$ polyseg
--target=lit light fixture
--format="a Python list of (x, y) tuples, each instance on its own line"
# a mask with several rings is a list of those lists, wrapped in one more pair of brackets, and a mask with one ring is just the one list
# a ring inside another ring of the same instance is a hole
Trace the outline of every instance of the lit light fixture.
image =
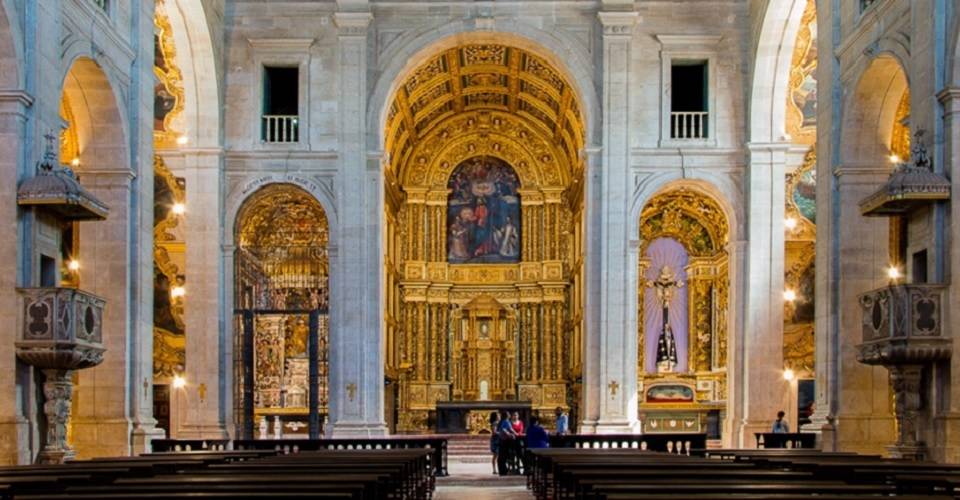
[(893, 154), (889, 156), (889, 161), (894, 164), (897, 164), (901, 162), (901, 158), (897, 155)]
[(784, 224), (787, 229), (792, 231), (793, 230), (797, 227), (797, 219), (793, 217), (788, 217), (784, 220)]
[(791, 289), (786, 289), (783, 293), (784, 300), (788, 302), (792, 302), (796, 300), (797, 296), (795, 291)]
[(891, 265), (887, 270), (887, 275), (891, 280), (895, 281), (901, 277), (900, 269), (895, 265)]
[(185, 212), (186, 208), (184, 204), (179, 202), (173, 204), (172, 208), (172, 212), (177, 215), (183, 215)]
[(177, 137), (176, 142), (177, 144), (182, 146), (187, 144), (189, 140), (187, 136), (185, 135), (181, 135)]
[(72, 259), (68, 262), (67, 266), (70, 271), (75, 272), (79, 270), (80, 268), (80, 262), (74, 259)]
[(172, 381), (172, 386), (176, 389), (180, 389), (184, 388), (186, 384), (186, 380), (180, 375), (175, 375)]
[(784, 380), (788, 381), (789, 382), (793, 381), (795, 377), (795, 374), (793, 370), (789, 368), (784, 370), (783, 375)]
[(77, 167), (80, 165), (80, 161), (79, 157), (74, 157), (71, 161), (70, 163), (72, 167)]
[(184, 287), (182, 286), (176, 286), (172, 288), (170, 293), (172, 298), (179, 298), (185, 296), (186, 291)]

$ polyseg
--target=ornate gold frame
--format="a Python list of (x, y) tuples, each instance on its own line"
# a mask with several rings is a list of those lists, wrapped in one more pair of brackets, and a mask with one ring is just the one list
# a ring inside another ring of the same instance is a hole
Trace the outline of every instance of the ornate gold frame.
[[(720, 408), (726, 398), (727, 318), (729, 303), (729, 267), (727, 249), (729, 226), (722, 208), (711, 198), (695, 190), (679, 187), (656, 196), (648, 202), (641, 213), (638, 285), (638, 395), (641, 411), (664, 409), (682, 409), (697, 411)], [(643, 277), (651, 262), (644, 256), (649, 243), (660, 237), (673, 238), (683, 244), (688, 253), (687, 279), (689, 340), (688, 362), (691, 370), (687, 373), (654, 374), (646, 373), (644, 355), (644, 296), (648, 292)], [(672, 381), (695, 387), (695, 402), (678, 404), (646, 403), (646, 388), (652, 384), (658, 385)]]

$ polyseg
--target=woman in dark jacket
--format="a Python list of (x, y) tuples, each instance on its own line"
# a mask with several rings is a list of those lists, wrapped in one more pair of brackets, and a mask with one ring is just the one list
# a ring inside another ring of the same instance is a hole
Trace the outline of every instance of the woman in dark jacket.
[(491, 434), (490, 441), (490, 448), (492, 455), (492, 460), (493, 474), (498, 474), (497, 466), (497, 462), (499, 447), (499, 438), (497, 433), (499, 421), (499, 416), (497, 411), (492, 411), (489, 417), (490, 430)]

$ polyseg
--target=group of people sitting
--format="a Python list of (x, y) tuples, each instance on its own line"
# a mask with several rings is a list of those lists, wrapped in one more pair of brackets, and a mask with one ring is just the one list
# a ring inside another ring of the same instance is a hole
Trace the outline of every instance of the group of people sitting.
[[(527, 427), (519, 417), (519, 412), (495, 411), (490, 414), (490, 428), (491, 432), (490, 447), (492, 454), (492, 461), (493, 473), (501, 475), (520, 474), (523, 463), (523, 449), (549, 448), (549, 437), (547, 432), (540, 424), (540, 418), (536, 415), (530, 416)], [(568, 416), (563, 409), (558, 407), (555, 412), (556, 422), (555, 434), (562, 435), (569, 433)]]

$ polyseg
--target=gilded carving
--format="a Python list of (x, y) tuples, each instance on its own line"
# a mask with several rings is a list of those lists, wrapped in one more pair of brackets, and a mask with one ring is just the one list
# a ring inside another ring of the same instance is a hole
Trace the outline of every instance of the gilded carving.
[(171, 126), (184, 109), (184, 94), (182, 73), (177, 64), (172, 29), (164, 1), (160, 0), (156, 4), (154, 19), (155, 29), (155, 46), (154, 73), (158, 80), (155, 90), (154, 119), (154, 144), (159, 147), (171, 147), (175, 146), (180, 133)]
[[(389, 234), (401, 240), (390, 248), (385, 262), (387, 276), (400, 275), (388, 295), (398, 297), (398, 306), (387, 305), (388, 373), (400, 374), (399, 430), (427, 430), (417, 413), (433, 408), (440, 395), (439, 387), (450, 387), (443, 397), (458, 400), (530, 399), (540, 411), (567, 405), (568, 392), (580, 373), (579, 346), (582, 336), (582, 183), (583, 116), (575, 95), (561, 73), (541, 59), (517, 48), (496, 44), (466, 44), (433, 56), (412, 72), (396, 92), (388, 110), (385, 147), (387, 192), (395, 204), (386, 206)], [(495, 247), (483, 246), (483, 237), (462, 230), (496, 215), (489, 203), (501, 204), (495, 228), (502, 233)], [(472, 169), (463, 176), (459, 165), (479, 159), (508, 166), (512, 174), (505, 176), (486, 169)], [(507, 238), (515, 227), (517, 238)]]
[(681, 188), (653, 198), (644, 208), (641, 214), (641, 238), (644, 246), (657, 237), (670, 236), (683, 243), (692, 255), (710, 256), (719, 251), (724, 251), (729, 237), (729, 230), (725, 215), (717, 203), (708, 197), (688, 189)]
[(185, 370), (185, 344), (184, 299), (174, 300), (171, 295), (172, 288), (184, 285), (185, 248), (180, 222), (183, 218), (172, 210), (173, 205), (185, 201), (185, 183), (183, 179), (175, 177), (159, 156), (154, 156), (154, 317), (153, 334), (154, 356), (154, 378), (169, 379)]
[(797, 33), (792, 59), (787, 106), (787, 131), (794, 143), (805, 144), (814, 144), (816, 136), (817, 88), (816, 71), (818, 59), (817, 46), (816, 0), (807, 0), (807, 4), (801, 18), (800, 28)]
[[(730, 235), (726, 216), (715, 200), (694, 190), (682, 187), (661, 194), (650, 200), (641, 212), (639, 276), (647, 277), (666, 268), (665, 262), (677, 262), (682, 267), (684, 279), (682, 302), (670, 301), (670, 320), (663, 325), (684, 325), (674, 317), (674, 308), (685, 303), (686, 338), (687, 369), (681, 372), (673, 369), (656, 373), (647, 370), (651, 360), (644, 358), (648, 342), (659, 348), (663, 336), (647, 338), (646, 314), (658, 314), (663, 304), (655, 303), (651, 311), (645, 311), (646, 294), (654, 292), (639, 279), (638, 336), (638, 387), (685, 387), (681, 392), (690, 396), (683, 401), (651, 400), (648, 394), (640, 389), (641, 409), (651, 403), (648, 417), (656, 421), (663, 409), (678, 408), (701, 412), (714, 408), (726, 395), (714, 391), (726, 377), (725, 368), (727, 339), (728, 289), (727, 244)], [(650, 243), (663, 239), (673, 240), (668, 244), (660, 243), (653, 247)]]

